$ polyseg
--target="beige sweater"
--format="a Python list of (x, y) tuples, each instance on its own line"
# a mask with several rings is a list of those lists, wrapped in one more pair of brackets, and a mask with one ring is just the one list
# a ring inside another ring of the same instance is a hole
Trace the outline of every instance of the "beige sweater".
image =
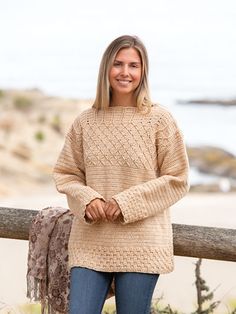
[[(175, 203), (185, 195), (188, 190), (188, 161), (182, 135), (174, 119), (167, 109), (159, 105), (152, 106), (151, 113), (142, 114), (136, 107), (110, 107), (106, 110), (87, 109), (76, 119), (68, 132), (64, 146), (54, 169), (54, 177), (58, 191), (67, 195), (69, 207), (75, 215), (72, 227), (69, 243), (69, 267), (80, 266), (100, 271), (113, 272), (129, 272), (166, 273), (173, 270), (173, 243), (169, 207)], [(113, 198), (117, 201), (121, 209), (123, 218), (113, 222), (103, 222), (89, 223), (84, 217), (86, 205), (96, 198), (107, 200)]]

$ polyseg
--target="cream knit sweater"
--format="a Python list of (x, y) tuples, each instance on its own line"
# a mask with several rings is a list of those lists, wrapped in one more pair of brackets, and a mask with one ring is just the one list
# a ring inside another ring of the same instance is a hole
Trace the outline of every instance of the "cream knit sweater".
[[(170, 220), (169, 207), (175, 203), (185, 195), (188, 190), (188, 161), (182, 135), (174, 119), (167, 109), (159, 105), (154, 105), (149, 113), (143, 114), (135, 107), (110, 107), (106, 110), (87, 109), (76, 119), (68, 132), (64, 146), (54, 169), (54, 177), (58, 191), (67, 195), (69, 207), (75, 215), (71, 231), (69, 243), (69, 267), (80, 266), (100, 271), (113, 272), (127, 272), (166, 273), (173, 270), (173, 250), (172, 229)], [(123, 218), (112, 222), (103, 222), (89, 223), (84, 217), (86, 205), (96, 198), (107, 200), (112, 198), (117, 201), (121, 209)]]

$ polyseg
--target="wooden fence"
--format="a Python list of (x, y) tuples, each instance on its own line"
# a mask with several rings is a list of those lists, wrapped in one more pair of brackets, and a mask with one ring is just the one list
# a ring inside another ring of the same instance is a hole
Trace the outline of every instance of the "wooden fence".
[[(173, 224), (174, 246), (174, 254), (180, 256), (193, 257), (229, 261), (236, 261), (236, 229), (230, 229), (210, 227), (177, 224)], [(0, 207), (0, 238), (19, 239), (28, 240), (30, 224), (33, 218), (38, 212), (37, 210), (20, 209)]]

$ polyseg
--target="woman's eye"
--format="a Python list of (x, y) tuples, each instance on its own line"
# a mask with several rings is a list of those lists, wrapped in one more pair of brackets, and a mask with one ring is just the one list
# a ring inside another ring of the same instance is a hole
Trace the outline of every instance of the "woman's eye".
[(122, 64), (116, 62), (115, 61), (114, 66), (116, 66), (116, 67), (121, 65)]
[(131, 67), (136, 68), (139, 66), (136, 64), (132, 64)]

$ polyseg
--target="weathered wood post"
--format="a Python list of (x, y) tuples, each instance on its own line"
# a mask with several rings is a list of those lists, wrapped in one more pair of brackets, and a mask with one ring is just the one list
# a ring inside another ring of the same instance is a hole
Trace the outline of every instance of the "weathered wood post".
[[(231, 229), (208, 227), (177, 224), (173, 224), (174, 246), (174, 251), (175, 255), (182, 256), (230, 261), (236, 261), (236, 229)], [(37, 210), (20, 209), (12, 208), (0, 207), (0, 237), (4, 238), (28, 240), (30, 224), (33, 218), (38, 212)]]
[(21, 209), (13, 208), (0, 207), (0, 237), (4, 238), (28, 240), (30, 224), (34, 216), (37, 215), (38, 211), (36, 210)]

